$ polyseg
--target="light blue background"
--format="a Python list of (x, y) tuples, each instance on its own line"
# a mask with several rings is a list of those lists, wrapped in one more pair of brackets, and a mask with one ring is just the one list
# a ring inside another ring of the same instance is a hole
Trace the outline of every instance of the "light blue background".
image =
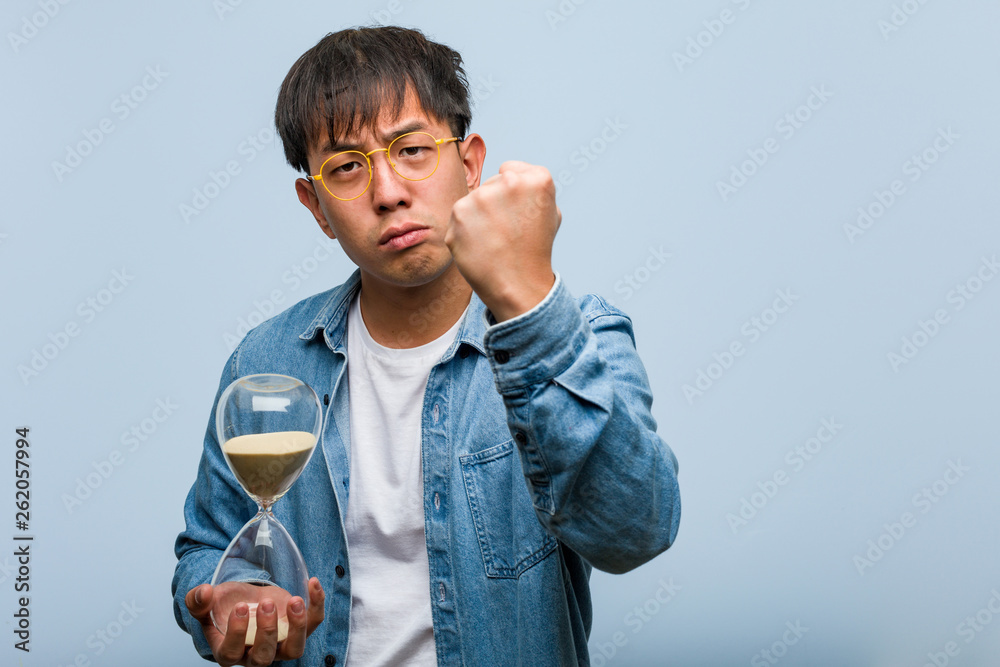
[[(294, 174), (274, 141), (251, 151), (247, 136), (270, 133), (276, 92), (292, 62), (330, 30), (378, 21), (414, 26), (462, 52), (477, 97), (473, 127), (488, 142), (486, 177), (506, 159), (527, 160), (570, 175), (557, 194), (563, 217), (554, 262), (573, 293), (600, 292), (631, 314), (655, 395), (654, 413), (680, 464), (684, 519), (672, 550), (624, 577), (594, 572), (594, 665), (765, 665), (759, 651), (775, 649), (782, 665), (922, 665), (954, 640), (953, 665), (985, 665), (1000, 652), (1000, 617), (964, 635), (959, 625), (985, 607), (999, 586), (997, 509), (1000, 280), (975, 284), (976, 272), (1000, 251), (998, 208), (1000, 6), (988, 0), (896, 3), (915, 12), (888, 33), (892, 0), (640, 2), (469, 2), (243, 3), (220, 15), (211, 2), (69, 2), (48, 19), (37, 2), (18, 0), (2, 8), (4, 216), (0, 219), (2, 448), (12, 469), (16, 426), (31, 427), (31, 654), (13, 650), (14, 558), (0, 555), (0, 609), (6, 629), (0, 662), (29, 665), (171, 665), (203, 665), (172, 617), (169, 589), (182, 504), (194, 476), (213, 394), (240, 320), (259, 317), (277, 290), (282, 307), (343, 282), (353, 267), (339, 251), (315, 265), (309, 259), (324, 236), (293, 195)], [(780, 148), (725, 202), (716, 186), (771, 137)], [(844, 229), (898, 178), (907, 190), (852, 244)], [(189, 222), (178, 211), (232, 159), (241, 171)], [(52, 167), (106, 118), (115, 127), (78, 166), (60, 179)], [(959, 137), (915, 183), (903, 165), (949, 127)], [(894, 369), (889, 358), (940, 308), (948, 319), (911, 359)], [(824, 417), (844, 426), (800, 471), (785, 456), (817, 433)], [(789, 138), (775, 124), (807, 101), (814, 86), (833, 95)], [(179, 407), (131, 452), (121, 435), (152, 417), (159, 398)], [(35, 377), (18, 373), (70, 322), (80, 329)], [(65, 499), (117, 449), (123, 459), (89, 496), (68, 509)], [(133, 279), (99, 314), (77, 309), (123, 269)], [(969, 468), (935, 504), (915, 505), (913, 497), (942, 478), (951, 461)], [(743, 526), (728, 520), (781, 470), (787, 480)], [(168, 73), (124, 119), (118, 99), (141, 83), (148, 67)], [(8, 471), (0, 488), (7, 519), (0, 542), (14, 545), (14, 478)], [(125, 602), (143, 610), (110, 645), (96, 635), (116, 623)], [(775, 323), (767, 311), (779, 289), (798, 298)], [(892, 547), (868, 568), (856, 563), (880, 538)], [(755, 315), (773, 322), (754, 342), (742, 327)], [(710, 366), (736, 340), (745, 351), (726, 368)], [(702, 395), (684, 395), (701, 370), (716, 377)], [(916, 521), (898, 539), (882, 534), (906, 512)], [(954, 289), (970, 280), (980, 291), (959, 310)], [(707, 44), (691, 63), (677, 66), (689, 39)], [(787, 622), (809, 629), (794, 645), (782, 645)], [(610, 142), (600, 137), (609, 119), (625, 126)], [(656, 600), (662, 580), (677, 589), (668, 603)], [(290, 271), (304, 265), (314, 270), (296, 284)], [(672, 255), (663, 265), (651, 260), (651, 247)], [(726, 9), (730, 24), (711, 24)]]

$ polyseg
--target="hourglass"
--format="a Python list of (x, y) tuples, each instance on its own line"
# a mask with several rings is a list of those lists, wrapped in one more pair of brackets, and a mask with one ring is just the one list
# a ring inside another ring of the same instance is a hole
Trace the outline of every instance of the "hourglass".
[(256, 629), (256, 610), (261, 599), (270, 598), (274, 603), (278, 618), (278, 641), (283, 641), (288, 635), (287, 602), (292, 596), (299, 596), (309, 605), (307, 568), (296, 544), (272, 513), (273, 504), (288, 491), (310, 459), (320, 435), (322, 412), (317, 395), (308, 385), (292, 377), (274, 374), (258, 374), (239, 378), (227, 387), (220, 397), (216, 413), (216, 431), (224, 457), (242, 488), (258, 504), (258, 512), (237, 534), (224, 552), (211, 581), (214, 591), (213, 624), (225, 635), (231, 610), (239, 602), (246, 602), (250, 609), (246, 645), (253, 645)]

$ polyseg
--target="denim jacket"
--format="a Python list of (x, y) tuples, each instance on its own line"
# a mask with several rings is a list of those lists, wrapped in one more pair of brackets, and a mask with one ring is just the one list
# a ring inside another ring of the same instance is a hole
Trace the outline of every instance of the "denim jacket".
[[(425, 529), (434, 635), (438, 665), (589, 665), (588, 642), (592, 618), (589, 579), (592, 567), (621, 574), (648, 561), (671, 546), (678, 530), (680, 507), (676, 457), (655, 431), (648, 380), (635, 348), (630, 318), (594, 294), (575, 300), (560, 280), (543, 303), (526, 316), (497, 324), (474, 292), (453, 344), (431, 370), (424, 397), (421, 426)], [(308, 639), (302, 659), (288, 663), (315, 667), (344, 664), (350, 626), (351, 566), (344, 526), (349, 486), (350, 425), (346, 369), (346, 314), (361, 281), (357, 270), (345, 284), (303, 300), (249, 332), (225, 365), (210, 417), (197, 477), (184, 506), (186, 529), (176, 538), (177, 565), (172, 585), (175, 617), (205, 658), (212, 655), (200, 627), (185, 608), (184, 597), (191, 588), (209, 581), (226, 545), (257, 510), (226, 466), (214, 430), (214, 414), (220, 393), (236, 378), (257, 373), (280, 373), (299, 378), (330, 401), (325, 409), (321, 443), (295, 485), (273, 510), (299, 547), (312, 576), (318, 576), (326, 594), (325, 620)]]

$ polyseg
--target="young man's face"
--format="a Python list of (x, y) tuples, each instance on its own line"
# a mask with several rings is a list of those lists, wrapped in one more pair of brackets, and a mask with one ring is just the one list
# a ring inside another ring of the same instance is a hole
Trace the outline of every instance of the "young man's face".
[[(298, 179), (296, 187), (300, 201), (309, 208), (327, 235), (338, 240), (345, 253), (361, 269), (363, 281), (373, 280), (396, 286), (424, 285), (438, 278), (454, 265), (444, 239), (453, 204), (479, 184), (485, 149), (482, 139), (473, 133), (463, 142), (443, 143), (440, 148), (440, 161), (434, 174), (421, 182), (403, 179), (389, 166), (385, 150), (371, 154), (372, 180), (366, 192), (356, 199), (345, 201), (334, 198), (321, 183)], [(309, 151), (310, 173), (316, 174), (329, 156), (341, 150), (358, 150), (365, 153), (388, 146), (393, 139), (407, 132), (422, 131), (438, 139), (453, 137), (447, 123), (426, 115), (412, 91), (408, 91), (405, 103), (397, 119), (384, 114), (378, 119), (376, 134), (364, 128), (358, 135), (341, 138), (337, 146), (329, 147), (325, 131)]]

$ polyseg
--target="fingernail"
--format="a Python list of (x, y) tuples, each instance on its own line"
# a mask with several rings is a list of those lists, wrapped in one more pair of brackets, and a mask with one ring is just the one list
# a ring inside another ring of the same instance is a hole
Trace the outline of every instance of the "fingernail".
[(263, 613), (268, 614), (273, 613), (275, 608), (273, 601), (269, 600), (265, 600), (260, 603), (260, 609)]
[(302, 613), (304, 609), (304, 604), (302, 600), (295, 600), (290, 604), (290, 609), (293, 613), (298, 614)]
[(235, 609), (237, 617), (242, 618), (246, 617), (248, 614), (248, 606), (244, 604), (239, 604), (241, 605), (237, 605)]
[(194, 600), (195, 599), (196, 604), (201, 604), (202, 599), (202, 589), (203, 588), (199, 587), (195, 590)]

